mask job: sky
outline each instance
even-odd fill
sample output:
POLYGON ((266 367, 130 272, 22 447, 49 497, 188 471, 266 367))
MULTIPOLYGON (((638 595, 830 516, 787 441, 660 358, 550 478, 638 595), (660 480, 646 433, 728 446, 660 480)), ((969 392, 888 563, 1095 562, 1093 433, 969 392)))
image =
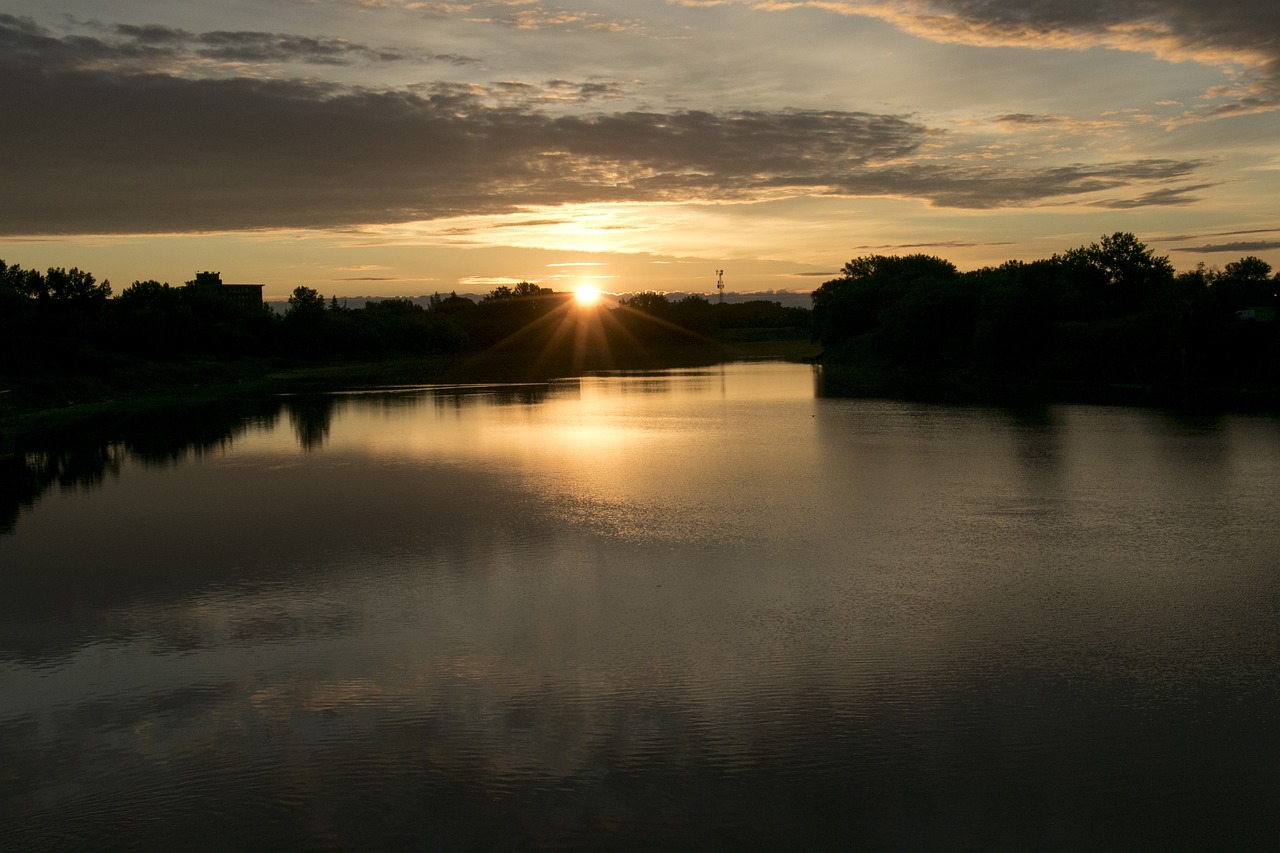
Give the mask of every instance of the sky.
POLYGON ((0 176, 0 259, 26 267, 78 266, 122 289, 134 280, 187 281, 199 270, 220 271, 224 282, 262 283, 270 300, 302 284, 336 296, 479 293, 526 279, 562 291, 588 282, 607 292, 715 292, 717 269, 730 293, 808 292, 861 255, 928 253, 966 269, 1051 256, 1117 231, 1131 231, 1180 270, 1258 256, 1280 269, 1280 7, 1272 0, 531 0, 7 0, 0 9, 0 176))

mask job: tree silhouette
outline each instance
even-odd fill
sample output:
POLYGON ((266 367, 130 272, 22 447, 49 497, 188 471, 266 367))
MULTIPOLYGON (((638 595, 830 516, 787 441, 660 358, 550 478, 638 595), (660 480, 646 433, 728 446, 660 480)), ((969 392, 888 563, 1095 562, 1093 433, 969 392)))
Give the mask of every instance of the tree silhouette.
POLYGON ((515 286, 499 285, 481 299, 485 302, 501 302, 553 294, 553 289, 543 287, 527 281, 520 281, 515 286))
POLYGON ((1129 233, 1119 232, 1045 260, 960 273, 946 261, 928 256, 890 257, 875 255, 853 259, 842 268, 842 277, 822 284, 813 294, 813 336, 822 343, 827 363, 856 365, 884 376, 920 376, 961 385, 978 380, 1041 384, 1047 387, 1187 387, 1189 383, 1276 383, 1280 376, 1280 340, 1273 314, 1277 284, 1267 263, 1245 257, 1219 273, 1203 270, 1175 276, 1172 265, 1129 233))
POLYGON ((1226 265, 1222 271, 1211 278, 1211 288, 1221 307, 1232 312, 1263 307, 1275 308, 1278 280, 1271 278, 1272 268, 1268 263, 1252 255, 1226 265))
POLYGON ((289 306, 286 316, 294 316, 313 317, 322 315, 325 309, 325 299, 317 290, 304 286, 297 286, 288 299, 289 306))
POLYGON ((527 281, 521 281, 512 289, 512 294, 515 298, 530 297, 542 295, 551 295, 554 291, 550 288, 543 287, 527 281))
POLYGON ((1159 297, 1174 277, 1174 270, 1167 258, 1157 256, 1131 233, 1118 232, 1101 238, 1099 242, 1069 250, 1059 260, 1073 279, 1088 289, 1085 297, 1106 313, 1116 314, 1134 311, 1147 301, 1159 297))
POLYGON ((50 300, 62 302, 101 303, 111 295, 111 287, 109 281, 98 283, 93 275, 74 267, 69 270, 60 267, 49 269, 45 276, 45 286, 50 300))
POLYGON ((620 304, 628 307, 634 310, 655 316, 665 316, 670 308, 670 303, 665 294, 648 291, 634 294, 628 298, 620 300, 620 304))
MULTIPOLYGON (((906 256, 871 255, 853 259, 843 266, 841 277, 824 283, 813 294, 813 332, 815 339, 830 347, 848 343, 851 338, 879 331, 888 319, 900 327, 910 326, 910 318, 893 318, 891 312, 896 304, 916 288, 935 288, 942 282, 948 282, 959 276, 955 266, 948 261, 934 256, 917 254, 906 256)), ((901 327, 898 337, 911 332, 901 327)), ((902 310, 912 310, 909 305, 902 310)))

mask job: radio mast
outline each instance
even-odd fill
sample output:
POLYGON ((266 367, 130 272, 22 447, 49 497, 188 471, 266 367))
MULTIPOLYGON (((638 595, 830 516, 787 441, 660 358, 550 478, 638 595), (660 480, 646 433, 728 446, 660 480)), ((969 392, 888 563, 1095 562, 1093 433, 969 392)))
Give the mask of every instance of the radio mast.
POLYGON ((717 276, 717 283, 716 285, 718 293, 718 302, 722 304, 724 299, 724 284, 723 279, 724 269, 716 270, 717 276))

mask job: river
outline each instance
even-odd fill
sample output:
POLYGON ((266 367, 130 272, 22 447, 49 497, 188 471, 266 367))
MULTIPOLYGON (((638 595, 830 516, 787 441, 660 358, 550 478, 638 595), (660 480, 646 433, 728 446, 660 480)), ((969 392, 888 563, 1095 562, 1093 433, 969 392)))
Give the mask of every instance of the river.
POLYGON ((22 448, 8 466, 11 521, 0 536, 0 850, 994 849, 1275 849, 1280 839, 1280 419, 1255 415, 1190 416, 1128 407, 1051 406, 1021 410, 823 397, 818 366, 746 363, 687 370, 592 375, 540 385, 394 388, 267 400, 134 424, 66 447, 22 448))

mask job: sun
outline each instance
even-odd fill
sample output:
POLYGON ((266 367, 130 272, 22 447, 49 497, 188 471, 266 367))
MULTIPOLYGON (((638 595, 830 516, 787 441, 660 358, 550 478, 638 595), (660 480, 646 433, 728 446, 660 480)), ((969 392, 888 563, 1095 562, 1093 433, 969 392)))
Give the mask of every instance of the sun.
POLYGON ((584 307, 588 307, 593 306, 599 303, 601 296, 600 291, 592 285, 580 285, 575 292, 575 298, 578 305, 584 307))

